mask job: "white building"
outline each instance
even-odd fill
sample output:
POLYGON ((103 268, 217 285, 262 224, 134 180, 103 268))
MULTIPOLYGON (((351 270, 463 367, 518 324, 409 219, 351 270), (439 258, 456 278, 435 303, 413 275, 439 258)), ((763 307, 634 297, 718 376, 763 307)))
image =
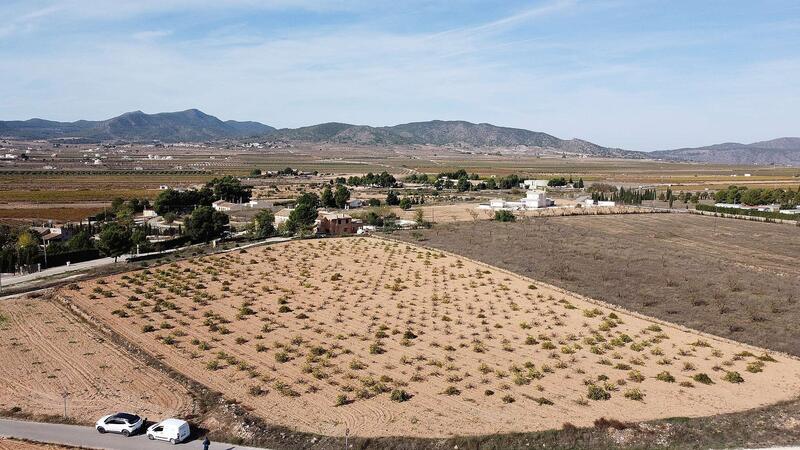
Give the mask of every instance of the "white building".
POLYGON ((541 180, 531 179, 529 180, 524 180, 522 187, 529 189, 539 189, 543 190, 547 188, 549 180, 541 180))
POLYGON ((526 197, 521 199, 518 201, 506 201, 499 198, 490 200, 489 204, 482 204, 477 207, 480 209, 505 210, 527 210, 543 208, 554 206, 554 201, 546 197, 546 192, 539 190, 530 190, 526 192, 526 197))
POLYGON ((232 203, 222 200, 217 200, 212 203, 212 208, 217 211, 224 212, 228 212, 234 210, 234 209, 236 205, 232 203))
POLYGON ((290 214, 293 210, 293 208, 285 208, 276 212, 274 216, 275 220, 274 219, 275 226, 277 226, 289 220, 289 216, 290 214))
POLYGON ((584 201, 584 203, 585 207, 589 208, 594 207, 608 207, 615 206, 615 202, 613 201, 602 201, 598 200, 596 201, 590 198, 584 201))

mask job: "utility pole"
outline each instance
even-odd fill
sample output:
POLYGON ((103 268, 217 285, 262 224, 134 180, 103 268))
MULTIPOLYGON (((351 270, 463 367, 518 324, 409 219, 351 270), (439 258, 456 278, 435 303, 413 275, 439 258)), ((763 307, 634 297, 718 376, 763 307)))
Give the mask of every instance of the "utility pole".
POLYGON ((70 394, 66 391, 63 391, 61 394, 64 404, 64 419, 67 419, 68 415, 67 414, 67 399, 70 394))

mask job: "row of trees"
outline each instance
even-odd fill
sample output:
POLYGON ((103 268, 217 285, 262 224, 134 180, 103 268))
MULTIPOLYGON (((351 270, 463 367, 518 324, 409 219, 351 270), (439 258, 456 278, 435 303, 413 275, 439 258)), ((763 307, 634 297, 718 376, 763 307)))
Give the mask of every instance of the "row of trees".
POLYGON ((614 188, 610 191, 606 189, 593 191, 591 195, 593 200, 600 201, 613 201, 624 204, 640 205, 645 200, 655 200, 656 196, 656 191, 653 189, 646 189, 642 190, 638 189, 626 189, 621 186, 618 188, 614 188))
POLYGON ((733 185, 724 190, 717 191, 715 194, 715 200, 720 203, 742 204, 752 206, 770 204, 780 204, 783 209, 790 209, 796 207, 800 202, 800 187, 796 191, 792 190, 761 188, 756 188, 752 189, 745 186, 737 186, 733 185))
POLYGON ((568 180, 564 177, 557 177, 549 179, 547 185, 551 187, 564 187, 570 185, 575 188, 579 188, 580 189, 584 188, 584 182, 582 178, 579 178, 577 182, 574 181, 571 175, 568 180))
POLYGON ((350 197, 351 193, 344 184, 337 184, 334 191, 331 190, 330 186, 325 186, 320 197, 320 202, 323 207, 327 207, 344 209, 350 197))
POLYGON ((229 175, 214 179, 198 190, 192 189, 184 191, 179 191, 172 189, 168 189, 161 192, 154 201, 153 208, 158 214, 163 215, 168 213, 185 214, 199 206, 210 206, 215 200, 223 200, 233 202, 246 202, 250 200, 252 192, 250 187, 242 185, 240 180, 229 175))
POLYGON ((336 182, 339 184, 346 184, 350 186, 375 186, 387 188, 395 187, 397 181, 394 176, 385 171, 384 171, 379 174, 374 174, 370 172, 363 176, 351 176, 346 179, 343 177, 337 178, 336 182))

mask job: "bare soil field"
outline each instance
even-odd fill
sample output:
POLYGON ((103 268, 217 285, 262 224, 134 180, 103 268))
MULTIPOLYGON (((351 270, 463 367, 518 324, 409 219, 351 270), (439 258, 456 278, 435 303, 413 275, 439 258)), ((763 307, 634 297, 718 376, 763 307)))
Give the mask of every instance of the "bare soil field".
POLYGON ((62 289, 59 295, 184 375, 232 398, 269 422, 297 430, 326 435, 342 435, 346 427, 360 437, 393 436, 441 437, 559 429, 564 422, 588 426, 601 416, 636 421, 675 416, 703 416, 748 409, 791 398, 800 386, 800 361, 610 309, 602 304, 492 267, 417 246, 371 238, 350 238, 291 242, 179 262, 79 284, 79 290, 62 289))
MULTIPOLYGON (((479 202, 462 202, 455 204, 416 206, 408 210, 404 210, 398 207, 393 207, 389 210, 402 219, 415 221, 418 209, 422 209, 424 220, 442 224, 456 222, 463 222, 484 221, 493 219, 495 213, 492 209, 478 209, 479 202)), ((646 209, 622 205, 611 207, 577 208, 568 207, 560 208, 543 208, 535 210, 516 211, 512 212, 517 218, 550 217, 555 217, 577 215, 639 214, 652 212, 646 209)), ((560 206, 567 205, 574 205, 574 201, 558 199, 555 203, 560 206)), ((357 216, 359 212, 352 214, 357 216)))
POLYGON ((77 447, 57 445, 25 441, 14 439, 8 439, 0 437, 0 450, 77 450, 77 447))
POLYGON ((22 222, 36 220, 54 220, 58 222, 78 222, 103 211, 103 207, 83 208, 78 207, 74 208, 70 207, 48 208, 37 207, 31 208, 6 208, 0 207, 0 221, 18 221, 22 222))
POLYGON ((164 417, 187 412, 191 406, 191 398, 181 386, 162 374, 127 356, 125 352, 101 337, 88 325, 80 321, 54 302, 40 299, 15 299, 0 301, 0 374, 0 410, 7 414, 37 418, 62 416, 64 411, 61 393, 68 392, 68 415, 71 420, 81 423, 92 423, 101 415, 120 410, 129 410, 151 418, 164 417))
MULTIPOLYGON (((800 330, 795 325, 800 317, 800 228, 787 225, 771 224, 684 214, 650 214, 613 216, 583 216, 525 220, 514 223, 487 222, 450 224, 423 232, 423 244, 451 251, 556 285, 584 295, 705 332, 800 356, 800 330)), ((395 233, 402 239, 417 240, 408 233, 395 233)))

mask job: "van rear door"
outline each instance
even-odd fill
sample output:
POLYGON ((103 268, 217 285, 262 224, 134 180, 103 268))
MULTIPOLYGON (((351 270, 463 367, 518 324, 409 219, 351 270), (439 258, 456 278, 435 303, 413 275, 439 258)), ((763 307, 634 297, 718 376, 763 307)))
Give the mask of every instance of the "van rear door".
POLYGON ((190 432, 190 428, 188 424, 189 423, 184 423, 180 425, 178 433, 179 435, 178 437, 181 441, 189 437, 190 432))

